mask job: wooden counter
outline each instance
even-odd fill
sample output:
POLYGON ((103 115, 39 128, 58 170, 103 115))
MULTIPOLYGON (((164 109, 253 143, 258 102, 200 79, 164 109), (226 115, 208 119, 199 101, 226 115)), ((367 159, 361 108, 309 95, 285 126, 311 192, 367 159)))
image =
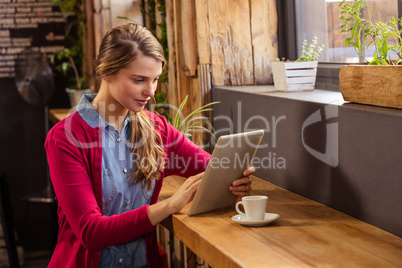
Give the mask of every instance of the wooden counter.
POLYGON ((259 177, 268 178, 274 184, 331 207, 402 237, 402 149, 402 109, 394 109, 348 103, 343 103, 341 93, 317 89, 311 92, 269 92, 274 86, 217 86, 213 88, 212 101, 221 101, 219 105, 214 106, 213 114, 215 118, 231 118, 230 126, 226 120, 214 120, 214 129, 222 135, 246 130, 250 126, 267 130, 261 143, 270 146, 260 147, 255 155, 256 159, 267 159, 268 163, 257 168, 259 177), (314 124, 306 124, 313 114, 319 117, 314 124), (325 161, 331 159, 331 165, 324 162, 324 154, 328 157, 325 161), (284 163, 282 167, 278 166, 279 161, 284 163), (313 155, 312 150, 318 153, 313 155))
POLYGON ((49 118, 51 122, 55 124, 64 119, 69 113, 72 109, 59 108, 57 109, 50 109, 49 112, 49 118))
MULTIPOLYGON (((185 207, 181 214, 174 214, 162 223, 169 230, 190 249, 212 267, 402 267, 402 239, 392 234, 311 200, 298 195, 260 179, 253 177, 253 189, 252 194, 260 194, 269 196, 267 212, 280 214, 280 218, 274 222, 264 227, 245 227, 231 220, 231 217, 237 214, 233 208, 226 209, 191 217, 186 216, 189 205, 185 207)), ((172 195, 185 179, 178 177, 169 177, 165 179, 159 200, 163 200, 172 195)))

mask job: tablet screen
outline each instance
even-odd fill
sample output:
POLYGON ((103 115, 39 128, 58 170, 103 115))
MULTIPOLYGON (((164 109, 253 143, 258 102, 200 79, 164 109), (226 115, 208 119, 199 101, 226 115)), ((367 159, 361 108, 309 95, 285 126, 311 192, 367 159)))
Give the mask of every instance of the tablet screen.
POLYGON ((248 132, 221 136, 217 142, 199 187, 190 207, 188 214, 190 216, 232 206, 238 198, 228 189, 234 180, 243 177, 243 173, 251 164, 264 133, 262 130, 248 132))

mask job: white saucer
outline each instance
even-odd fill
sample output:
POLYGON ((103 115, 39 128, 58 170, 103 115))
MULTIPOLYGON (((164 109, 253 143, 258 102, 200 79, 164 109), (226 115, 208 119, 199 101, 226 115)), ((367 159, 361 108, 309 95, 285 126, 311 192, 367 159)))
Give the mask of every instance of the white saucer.
POLYGON ((247 226, 251 226, 255 227, 259 226, 263 226, 276 220, 281 216, 279 214, 271 213, 266 213, 265 216, 264 220, 247 220, 244 216, 238 215, 233 216, 231 219, 236 222, 243 225, 247 226))

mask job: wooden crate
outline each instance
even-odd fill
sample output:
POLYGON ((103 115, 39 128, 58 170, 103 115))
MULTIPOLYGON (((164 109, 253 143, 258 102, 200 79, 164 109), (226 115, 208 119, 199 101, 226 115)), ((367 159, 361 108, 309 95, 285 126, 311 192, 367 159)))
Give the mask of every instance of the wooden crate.
POLYGON ((348 65, 346 66, 342 66, 339 74, 340 90, 345 101, 349 101, 359 103, 387 107, 397 108, 402 109, 402 65, 394 66, 364 65, 348 65))
POLYGON ((275 90, 288 92, 289 91, 310 91, 314 90, 316 78, 318 61, 312 61, 310 62, 272 62, 272 68, 275 90))

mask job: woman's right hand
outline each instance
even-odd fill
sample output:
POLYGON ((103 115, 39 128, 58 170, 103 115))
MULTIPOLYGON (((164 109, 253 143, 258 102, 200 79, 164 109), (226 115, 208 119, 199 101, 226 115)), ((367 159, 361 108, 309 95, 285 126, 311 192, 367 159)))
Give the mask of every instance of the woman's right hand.
POLYGON ((165 200, 152 205, 148 207, 148 216, 150 221, 154 226, 159 223, 172 214, 180 212, 184 207, 188 203, 192 200, 198 188, 204 173, 204 172, 188 178, 171 197, 165 200))
POLYGON ((168 199, 167 200, 168 204, 171 209, 171 214, 180 212, 184 207, 184 206, 192 200, 200 184, 202 178, 204 174, 204 172, 188 178, 181 186, 176 192, 175 194, 168 199))

